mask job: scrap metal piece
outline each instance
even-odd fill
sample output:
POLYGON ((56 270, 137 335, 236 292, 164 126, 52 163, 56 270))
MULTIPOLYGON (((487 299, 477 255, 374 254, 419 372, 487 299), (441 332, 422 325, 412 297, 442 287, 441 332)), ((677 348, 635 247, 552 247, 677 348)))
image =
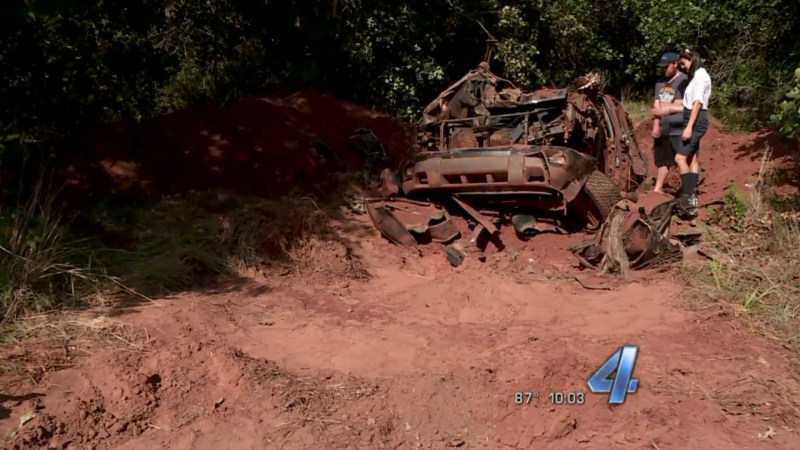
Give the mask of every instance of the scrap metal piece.
POLYGON ((611 266, 619 265, 621 270, 643 268, 675 257, 680 258, 680 247, 670 242, 669 227, 674 206, 674 199, 667 195, 656 193, 648 193, 641 196, 638 203, 627 200, 620 201, 593 240, 571 246, 570 249, 578 258, 581 264, 590 268, 606 270, 611 266))
POLYGON ((415 245, 417 241, 400 221, 394 215, 391 210, 383 206, 376 205, 373 203, 367 203, 367 211, 375 226, 381 233, 381 234, 394 243, 402 245, 415 245))
POLYGON ((445 216, 441 221, 433 225, 430 225, 428 229, 432 242, 445 243, 457 238, 460 236, 460 232, 444 210, 445 216))
POLYGON ((461 200, 455 195, 453 195, 452 198, 459 206, 488 231, 490 235, 494 235, 498 230, 496 226, 485 216, 461 200))
POLYGON ((514 228, 516 232, 524 236, 530 237, 538 233, 537 226, 537 221, 535 217, 528 215, 514 215, 511 220, 514 228))
POLYGON ((459 233, 446 210, 440 208, 429 202, 421 202, 399 198, 393 201, 374 199, 368 202, 367 209, 375 227, 392 242, 407 245, 413 245, 428 235, 433 242, 448 242, 458 237, 459 233))
POLYGON ((539 221, 534 216, 528 215, 514 215, 511 220, 515 230, 519 234, 525 237, 532 237, 538 234, 545 233, 553 233, 564 234, 567 232, 557 225, 539 221))
POLYGON ((482 232, 486 230, 484 226, 481 223, 477 224, 470 237, 469 240, 470 245, 476 248, 478 248, 478 241, 482 232))

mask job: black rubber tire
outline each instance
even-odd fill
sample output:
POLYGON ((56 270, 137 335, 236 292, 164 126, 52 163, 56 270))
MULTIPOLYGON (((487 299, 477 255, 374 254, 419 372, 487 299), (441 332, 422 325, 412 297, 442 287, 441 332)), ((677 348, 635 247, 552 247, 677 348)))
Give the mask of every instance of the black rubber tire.
POLYGON ((589 200, 588 204, 592 206, 600 215, 601 221, 605 221, 612 211, 614 206, 623 199, 618 184, 612 179, 600 171, 594 171, 589 177, 584 185, 581 194, 589 200))

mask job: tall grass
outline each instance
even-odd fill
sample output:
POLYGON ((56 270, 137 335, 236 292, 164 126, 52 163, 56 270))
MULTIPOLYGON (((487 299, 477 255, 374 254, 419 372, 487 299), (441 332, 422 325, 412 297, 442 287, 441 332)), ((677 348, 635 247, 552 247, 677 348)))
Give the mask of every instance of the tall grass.
POLYGON ((776 198, 772 189, 772 171, 769 164, 770 156, 768 151, 764 156, 758 178, 748 194, 731 185, 727 187, 722 206, 711 212, 705 231, 705 244, 720 252, 714 260, 688 263, 681 272, 686 283, 694 287, 699 298, 728 305, 749 319, 755 330, 778 341, 800 353, 800 224, 794 211, 778 211, 775 207, 776 198))
POLYGON ((267 200, 211 193, 199 193, 165 198, 152 204, 139 204, 120 207, 101 203, 91 210, 69 213, 81 219, 77 222, 68 221, 56 205, 56 195, 42 188, 44 177, 40 177, 26 201, 11 207, 0 205, 0 335, 22 317, 67 307, 117 301, 121 295, 151 296, 212 286, 219 281, 218 276, 240 276, 252 269, 272 265, 307 265, 305 251, 312 239, 329 240, 335 238, 325 213, 311 197, 288 196, 277 200, 267 200))
POLYGON ((74 238, 69 232, 66 224, 54 202, 54 196, 44 188, 43 180, 40 176, 27 200, 16 206, 10 207, 0 205, 0 326, 6 326, 25 313, 46 311, 77 302, 81 298, 97 288, 99 278, 93 270, 92 257, 83 240, 74 238))
POLYGON ((627 87, 622 90, 620 100, 626 110, 630 116, 634 126, 638 126, 639 123, 649 117, 653 102, 653 96, 652 92, 635 92, 629 87, 627 87))

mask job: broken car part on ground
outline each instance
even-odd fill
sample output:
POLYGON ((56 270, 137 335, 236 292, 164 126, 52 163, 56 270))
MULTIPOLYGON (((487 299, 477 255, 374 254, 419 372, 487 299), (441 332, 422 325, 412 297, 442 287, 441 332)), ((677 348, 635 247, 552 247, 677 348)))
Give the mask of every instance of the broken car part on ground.
MULTIPOLYGON (((610 220, 623 207, 635 213, 624 219, 627 244, 636 265, 664 251, 665 227, 662 214, 668 203, 665 198, 653 205, 646 204, 642 214, 638 204, 631 201, 647 178, 647 162, 638 145, 629 115, 618 101, 602 91, 600 75, 590 74, 575 81, 576 89, 542 89, 527 93, 491 72, 487 63, 483 62, 443 92, 424 109, 422 119, 416 124, 417 144, 411 157, 395 171, 384 167, 381 176, 381 198, 368 200, 366 209, 376 227, 392 242, 405 245, 432 242, 446 244, 446 254, 452 265, 459 265, 473 248, 480 256, 487 242, 499 244, 498 229, 504 224, 511 224, 520 238, 526 239, 543 232, 568 232, 581 229, 591 233, 608 233, 610 220), (452 214, 465 217, 471 230, 466 242, 454 242, 463 236, 451 220, 452 214)), ((593 246, 585 245, 582 258, 591 268, 596 256, 604 253, 606 239, 593 246)))

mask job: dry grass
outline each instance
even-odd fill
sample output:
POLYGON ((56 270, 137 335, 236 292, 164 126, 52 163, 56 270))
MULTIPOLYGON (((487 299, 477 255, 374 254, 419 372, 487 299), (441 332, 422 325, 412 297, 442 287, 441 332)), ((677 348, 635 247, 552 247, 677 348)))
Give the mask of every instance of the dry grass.
POLYGON ((97 349, 111 349, 119 351, 147 352, 154 342, 146 330, 134 327, 120 320, 104 316, 91 316, 86 313, 64 313, 59 315, 44 315, 28 318, 18 323, 14 343, 27 345, 34 342, 46 345, 67 345, 73 350, 68 350, 72 356, 81 353, 90 353, 97 349))
POLYGON ((796 351, 800 351, 800 224, 792 213, 779 213, 773 208, 772 175, 769 151, 764 156, 758 178, 748 195, 731 186, 726 192, 724 206, 711 213, 705 232, 705 244, 721 252, 715 260, 687 262, 680 271, 685 282, 692 286, 700 300, 721 303, 734 309, 735 314, 747 318, 755 331, 778 341, 796 351))
MULTIPOLYGON (((116 210, 101 205, 87 216, 90 223, 102 230, 103 237, 128 243, 124 246, 111 248, 100 243, 100 236, 78 241, 71 239, 67 224, 53 204, 53 197, 37 189, 28 203, 12 210, 0 210, 0 283, 0 330, 4 339, 10 341, 31 335, 32 322, 28 317, 51 313, 74 306, 113 306, 125 298, 136 297, 150 301, 163 294, 215 286, 225 281, 224 277, 245 278, 255 272, 280 272, 335 271, 334 276, 364 279, 370 276, 329 222, 328 212, 319 206, 312 197, 289 196, 272 200, 206 193, 166 198, 154 205, 139 205, 116 210), (336 252, 329 260, 341 262, 340 267, 321 267, 319 259, 320 254, 336 252)), ((60 318, 61 331, 48 324, 50 334, 65 337, 75 332, 79 340, 88 324, 71 327, 60 318)), ((111 333, 107 327, 103 331, 113 339, 123 342, 127 340, 124 333, 111 333)))
POLYGON ((146 330, 137 328, 118 320, 103 316, 91 317, 84 314, 64 314, 58 315, 43 315, 27 318, 18 322, 13 336, 14 341, 4 347, 3 362, 0 366, 0 374, 6 381, 13 380, 35 384, 40 383, 48 373, 71 367, 75 358, 86 356, 99 351, 133 352, 142 353, 150 350, 154 342, 146 330))
POLYGON ((277 259, 286 258, 295 262, 304 260, 309 244, 315 238, 328 239, 335 236, 325 213, 311 196, 285 198, 278 201, 258 200, 244 205, 221 217, 217 231, 218 239, 229 255, 229 263, 239 269, 263 264, 267 258, 277 259))
POLYGON ((251 380, 258 385, 268 387, 272 393, 274 405, 284 413, 291 414, 292 419, 283 425, 291 431, 311 424, 315 430, 321 434, 328 425, 343 423, 339 420, 334 419, 333 415, 344 407, 347 402, 355 401, 375 394, 378 388, 374 385, 350 381, 340 381, 331 376, 323 377, 305 377, 285 371, 273 362, 254 358, 241 351, 234 351, 233 357, 244 364, 251 380))

